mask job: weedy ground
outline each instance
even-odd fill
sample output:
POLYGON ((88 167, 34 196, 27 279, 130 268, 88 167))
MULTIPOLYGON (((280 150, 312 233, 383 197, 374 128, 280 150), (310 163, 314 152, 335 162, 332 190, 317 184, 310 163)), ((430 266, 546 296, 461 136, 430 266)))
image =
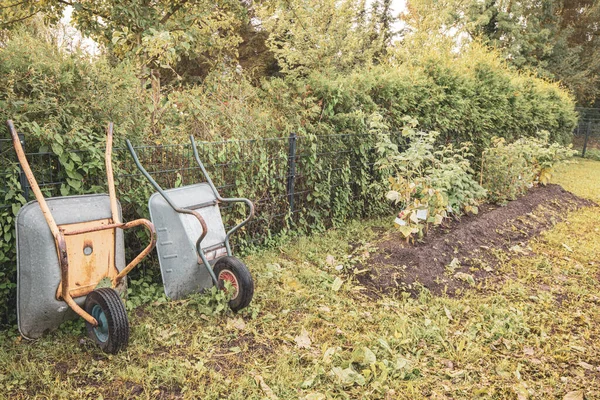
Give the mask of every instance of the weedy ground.
MULTIPOLYGON (((143 398, 324 399, 328 398, 439 399, 491 398, 496 399, 600 399, 600 208, 591 207, 572 212, 566 220, 529 242, 530 253, 510 258, 499 252, 501 274, 506 277, 491 288, 467 290, 463 296, 452 298, 422 292, 417 297, 401 296, 372 299, 366 296, 350 271, 368 257, 380 237, 392 227, 390 219, 350 223, 347 227, 292 241, 278 248, 256 253, 245 258, 256 279, 256 294, 251 308, 237 315, 223 310, 224 296, 215 293, 176 302, 157 301, 130 311, 131 337, 129 349, 115 356, 104 355, 84 335, 82 322, 75 322, 37 341, 27 342, 7 333, 0 347, 0 398, 143 398), (365 250, 356 252, 357 244, 365 250)), ((579 195, 600 203, 600 162, 578 160, 555 175, 555 182, 579 195)))

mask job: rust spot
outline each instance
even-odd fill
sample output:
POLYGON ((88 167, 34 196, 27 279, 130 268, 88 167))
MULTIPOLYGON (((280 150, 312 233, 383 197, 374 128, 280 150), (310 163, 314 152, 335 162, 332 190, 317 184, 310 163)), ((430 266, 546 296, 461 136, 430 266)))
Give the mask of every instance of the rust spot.
POLYGON ((66 233, 66 254, 71 267, 66 272, 59 286, 59 294, 63 294, 61 286, 66 282, 68 294, 74 298, 85 295, 94 289, 100 280, 107 276, 112 279, 118 274, 113 257, 115 242, 115 229, 107 228, 109 219, 100 220, 66 225, 62 225, 66 233), (72 286, 68 287, 70 281, 72 286))
POLYGON ((83 245, 83 252, 85 256, 89 256, 92 255, 93 251, 93 244, 92 240, 88 239, 85 239, 83 245))

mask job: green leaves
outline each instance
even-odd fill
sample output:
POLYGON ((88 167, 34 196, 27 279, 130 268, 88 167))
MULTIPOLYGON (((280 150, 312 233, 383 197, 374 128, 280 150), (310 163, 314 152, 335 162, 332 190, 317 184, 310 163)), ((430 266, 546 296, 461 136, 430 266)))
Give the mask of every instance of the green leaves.
POLYGON ((474 179, 469 160, 471 145, 467 143, 455 148, 451 145, 439 146, 435 145, 439 132, 425 132, 414 130, 418 123, 414 118, 403 118, 407 123, 402 133, 409 142, 402 152, 391 146, 389 136, 379 134, 380 142, 376 147, 381 158, 376 163, 383 171, 394 171, 397 176, 388 178, 390 189, 386 195, 387 199, 400 206, 401 210, 395 221, 399 231, 408 240, 414 234, 423 235, 429 224, 441 225, 448 212, 455 213, 476 211, 478 203, 485 195, 485 191, 474 179))
POLYGON ((368 366, 374 364, 377 360, 375 354, 367 347, 363 347, 356 350, 352 353, 351 363, 357 363, 364 366, 368 366))
POLYGON ((337 367, 335 367, 331 370, 337 379, 339 384, 343 386, 351 386, 355 384, 362 386, 366 385, 366 381, 365 377, 360 374, 350 367, 344 369, 337 367))
POLYGON ((491 146, 484 152, 481 163, 481 174, 480 178, 488 192, 489 201, 500 203, 512 200, 521 195, 530 187, 537 184, 546 185, 552 176, 553 168, 558 164, 572 157, 575 153, 571 148, 555 143, 550 144, 548 132, 541 132, 539 138, 521 138, 511 144, 502 138, 493 138, 491 146))
POLYGON ((332 284, 331 289, 334 291, 339 291, 342 286, 344 281, 340 278, 338 277, 337 276, 332 284))

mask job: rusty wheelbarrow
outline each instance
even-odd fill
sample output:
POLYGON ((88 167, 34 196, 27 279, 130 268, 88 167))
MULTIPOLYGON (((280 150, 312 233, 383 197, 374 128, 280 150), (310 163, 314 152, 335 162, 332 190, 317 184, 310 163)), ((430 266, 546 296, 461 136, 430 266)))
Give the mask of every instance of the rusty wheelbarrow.
POLYGON ((254 216, 254 205, 250 200, 243 198, 225 198, 221 197, 199 157, 194 138, 189 136, 196 161, 206 182, 164 190, 143 167, 131 143, 127 139, 127 146, 138 168, 157 192, 150 197, 148 205, 151 219, 156 227, 158 240, 157 250, 166 297, 178 299, 214 286, 224 288, 224 282, 229 282, 234 290, 229 305, 234 312, 246 307, 250 304, 254 291, 253 279, 246 265, 233 255, 229 240, 231 235, 247 223, 254 216), (225 203, 237 203, 244 203, 248 209, 248 215, 244 220, 226 232, 221 215, 219 205, 225 203))
POLYGON ((111 160, 113 124, 108 125, 105 159, 109 195, 101 194, 57 197, 45 199, 29 165, 13 122, 9 120, 8 124, 16 154, 36 199, 21 208, 16 217, 17 249, 17 313, 19 330, 22 336, 28 339, 35 339, 56 328, 65 321, 80 316, 85 320, 88 334, 104 352, 115 353, 127 346, 129 338, 129 325, 125 307, 119 295, 126 287, 126 275, 155 247, 155 231, 152 223, 144 218, 123 224, 120 205, 116 197, 111 160), (150 233, 150 243, 126 266, 123 231, 138 226, 144 226, 150 233))

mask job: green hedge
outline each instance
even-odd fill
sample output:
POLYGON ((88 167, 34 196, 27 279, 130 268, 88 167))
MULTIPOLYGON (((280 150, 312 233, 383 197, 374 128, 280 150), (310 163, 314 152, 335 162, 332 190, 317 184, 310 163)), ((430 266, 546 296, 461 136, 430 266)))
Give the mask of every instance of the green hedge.
POLYGON ((522 75, 508 69, 500 69, 483 60, 474 60, 468 71, 461 64, 432 58, 419 65, 381 66, 343 76, 333 76, 317 72, 308 78, 308 84, 317 99, 323 100, 323 114, 331 125, 344 129, 360 129, 360 126, 348 126, 347 116, 355 115, 359 109, 367 113, 376 111, 382 114, 392 130, 399 130, 403 124, 402 118, 407 115, 419 120, 422 129, 439 131, 444 142, 472 141, 480 150, 489 145, 491 137, 503 137, 510 141, 525 136, 536 136, 542 129, 551 132, 551 140, 563 144, 570 143, 572 133, 577 121, 577 116, 572 99, 556 85, 530 76, 522 75))

